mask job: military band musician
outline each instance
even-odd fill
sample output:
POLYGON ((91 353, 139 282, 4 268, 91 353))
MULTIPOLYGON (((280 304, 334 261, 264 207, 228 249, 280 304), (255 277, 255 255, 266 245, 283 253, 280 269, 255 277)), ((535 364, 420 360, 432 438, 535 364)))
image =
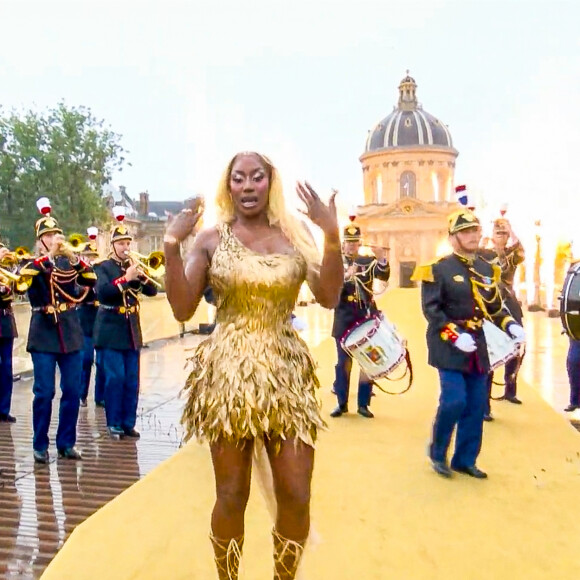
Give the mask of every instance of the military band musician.
POLYGON ((14 281, 9 277, 10 267, 3 262, 8 259, 10 252, 4 244, 0 242, 0 357, 0 422, 14 423, 17 419, 10 414, 13 388, 13 350, 14 340, 17 336, 17 330, 12 307, 14 296, 14 281))
POLYGON ((94 286, 96 277, 90 265, 79 258, 65 240, 62 230, 54 218, 49 215, 50 205, 44 197, 37 203, 45 215, 37 221, 35 227, 39 257, 24 265, 19 274, 28 284, 28 295, 32 311, 28 336, 27 350, 31 353, 34 374, 33 393, 33 450, 35 462, 48 463, 49 431, 55 387, 56 366, 58 365, 61 376, 60 386, 62 391, 56 440, 59 457, 77 460, 83 458, 75 446, 80 397, 80 386, 82 365, 83 334, 76 309, 82 297, 81 288, 94 286))
POLYGON ((99 263, 96 267, 98 277, 96 291, 99 304, 94 329, 94 344, 98 352, 104 383, 105 412, 108 432, 114 438, 120 438, 125 436, 138 438, 140 434, 135 428, 136 422, 139 391, 140 353, 143 344, 139 312, 140 308, 139 295, 154 296, 158 293, 154 283, 145 277, 137 264, 133 263, 129 256, 132 237, 125 226, 121 223, 113 227, 111 235, 111 251, 110 258, 99 263))
MULTIPOLYGON (((373 283, 375 278, 387 282, 390 276, 390 268, 386 254, 386 249, 381 247, 372 247, 376 256, 364 256, 359 254, 361 246, 361 228, 352 222, 343 231, 343 254, 345 277, 339 303, 334 312, 332 335, 335 340, 338 359, 335 368, 335 379, 333 390, 337 397, 338 405, 331 413, 331 417, 339 417, 348 412, 349 391, 352 360, 341 345, 341 339, 350 328, 354 325, 379 312, 373 296, 373 283)), ((372 382, 360 369, 357 400, 357 413, 367 418, 375 417, 369 408, 372 391, 372 382)))
MULTIPOLYGON (((79 305, 78 311, 84 338, 81 383, 80 403, 82 407, 86 407, 90 384, 93 365, 95 361, 94 335, 94 327, 99 303, 98 302, 95 288, 88 288, 83 300, 79 305)), ((94 389, 94 399, 96 407, 104 407, 104 391, 102 367, 99 360, 97 360, 94 389)), ((93 266, 99 256, 94 239, 83 244, 81 255, 86 262, 93 266)))
POLYGON ((433 469, 443 477, 452 477, 452 469, 479 479, 488 475, 475 465, 481 448, 484 412, 487 399, 487 382, 490 366, 486 340, 483 329, 483 320, 489 320, 516 339, 524 340, 524 330, 504 307, 499 287, 501 273, 499 267, 484 260, 477 254, 481 238, 481 228, 478 218, 469 210, 460 210, 449 216, 448 227, 449 239, 454 251, 432 264, 418 267, 412 278, 421 282, 422 309, 427 321, 427 343, 429 355, 429 364, 438 370, 441 390, 438 409, 434 422, 429 453, 433 469), (456 428, 455 450, 449 466, 447 455, 453 433, 456 428))
MULTIPOLYGON (((494 220, 491 242, 492 248, 482 248, 479 252, 482 258, 491 263, 498 263, 501 269, 501 277, 499 286, 504 305, 518 324, 523 325, 523 313, 520 303, 517 298, 513 287, 517 267, 525 261, 525 252, 523 246, 513 231, 510 222, 504 217, 494 220)), ((505 364, 504 373, 504 381, 505 387, 504 394, 497 400, 505 400, 515 404, 521 404, 521 400, 517 396, 517 377, 523 358, 524 352, 511 359, 505 364)), ((489 395, 485 418, 487 420, 493 420, 489 402, 491 396, 493 374, 490 374, 488 382, 489 395)))

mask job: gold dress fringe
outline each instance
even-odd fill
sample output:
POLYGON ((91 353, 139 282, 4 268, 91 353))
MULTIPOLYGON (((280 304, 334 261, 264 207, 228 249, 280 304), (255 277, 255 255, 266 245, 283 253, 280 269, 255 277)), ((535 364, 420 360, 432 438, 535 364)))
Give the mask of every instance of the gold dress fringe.
POLYGON ((320 406, 315 393, 319 385, 312 359, 304 342, 292 327, 291 314, 306 274, 306 263, 300 254, 260 254, 244 246, 233 233, 229 225, 221 225, 220 241, 214 253, 209 271, 209 281, 216 298, 216 326, 212 334, 196 348, 189 362, 191 370, 184 389, 187 399, 182 418, 187 440, 191 438, 212 443, 221 438, 233 441, 255 438, 294 438, 314 447, 318 429, 326 426, 320 415, 320 406))

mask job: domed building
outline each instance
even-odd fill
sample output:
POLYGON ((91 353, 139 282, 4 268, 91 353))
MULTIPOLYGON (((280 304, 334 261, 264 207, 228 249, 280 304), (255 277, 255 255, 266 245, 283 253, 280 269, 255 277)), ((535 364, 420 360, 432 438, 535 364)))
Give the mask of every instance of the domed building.
POLYGON ((396 286, 413 286, 410 277, 416 264, 433 259, 441 242, 446 236, 446 217, 456 206, 454 198, 454 169, 458 152, 454 147, 448 127, 439 119, 423 110, 417 99, 417 83, 408 74, 399 84, 399 98, 397 106, 369 132, 364 151, 360 158, 362 165, 365 203, 357 209, 357 222, 364 232, 366 245, 381 245, 389 248, 389 258, 391 265, 391 285, 396 286))

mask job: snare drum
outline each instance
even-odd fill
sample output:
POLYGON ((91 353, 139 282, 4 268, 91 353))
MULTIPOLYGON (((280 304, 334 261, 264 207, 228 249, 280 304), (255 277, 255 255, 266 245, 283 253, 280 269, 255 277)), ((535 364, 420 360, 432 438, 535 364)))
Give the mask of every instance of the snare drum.
POLYGON ((562 294, 560 298, 560 316, 565 333, 571 338, 576 340, 580 340, 580 261, 571 266, 566 276, 563 287, 562 294))
POLYGON ((487 320, 483 320, 483 329, 486 341, 491 371, 506 363, 519 354, 522 344, 511 337, 494 324, 487 320))
POLYGON ((365 374, 372 380, 387 376, 405 360, 406 350, 405 341, 398 334, 394 326, 385 318, 383 314, 379 313, 357 324, 347 331, 341 340, 341 346, 350 356, 356 360, 365 374))

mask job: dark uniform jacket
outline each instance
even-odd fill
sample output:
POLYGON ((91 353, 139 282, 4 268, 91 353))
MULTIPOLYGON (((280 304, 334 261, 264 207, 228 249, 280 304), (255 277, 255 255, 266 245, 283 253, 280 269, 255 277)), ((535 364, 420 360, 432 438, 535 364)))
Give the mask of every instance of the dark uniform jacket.
POLYGON ((118 350, 139 350, 143 344, 139 313, 139 306, 138 294, 142 293, 147 296, 153 296, 157 295, 157 289, 152 283, 135 280, 128 282, 125 278, 126 267, 116 260, 109 259, 102 262, 96 266, 97 278, 96 292, 99 305, 94 327, 93 339, 96 348, 108 348, 118 350))
POLYGON ((96 298, 96 293, 94 288, 89 288, 85 297, 78 307, 78 314, 84 336, 89 337, 93 337, 93 330, 98 308, 98 302, 96 298))
POLYGON ((338 306, 335 308, 332 334, 333 338, 341 338, 348 329, 371 314, 378 312, 373 296, 372 287, 374 278, 387 282, 391 274, 388 262, 382 266, 374 257, 364 256, 357 256, 353 258, 345 256, 344 261, 345 272, 355 262, 358 270, 353 279, 345 281, 342 289, 338 306))
POLYGON ((0 284, 0 339, 5 338, 14 338, 18 336, 14 316, 12 309, 13 293, 11 285, 4 285, 0 284))
POLYGON ((27 348, 28 352, 69 353, 82 350, 84 342, 76 304, 83 296, 83 287, 91 287, 96 283, 96 277, 91 267, 81 260, 75 266, 64 256, 57 256, 54 264, 47 255, 25 265, 20 271, 29 285, 28 296, 32 310, 27 348))
POLYGON ((491 263, 496 263, 500 266, 501 270, 500 290, 506 307, 517 322, 522 325, 523 317, 523 313, 521 305, 516 296, 513 287, 515 275, 518 265, 524 262, 525 258, 525 253, 522 244, 518 241, 517 243, 507 248, 501 255, 494 249, 483 249, 478 252, 482 258, 491 263))
POLYGON ((493 323, 505 330, 509 324, 515 322, 504 306, 498 286, 500 275, 499 267, 489 263, 478 256, 471 262, 455 254, 451 254, 428 266, 421 266, 412 278, 422 281, 421 292, 423 311, 428 323, 427 334, 427 342, 429 353, 429 364, 437 368, 472 372, 487 373, 490 367, 486 341, 481 324, 484 318, 489 317, 493 323), (460 332, 469 332, 476 342, 477 350, 473 353, 466 353, 458 349, 442 332, 450 324, 455 324, 460 332), (474 278, 478 284, 486 284, 490 289, 478 288, 483 300, 476 300, 472 282, 474 278))

